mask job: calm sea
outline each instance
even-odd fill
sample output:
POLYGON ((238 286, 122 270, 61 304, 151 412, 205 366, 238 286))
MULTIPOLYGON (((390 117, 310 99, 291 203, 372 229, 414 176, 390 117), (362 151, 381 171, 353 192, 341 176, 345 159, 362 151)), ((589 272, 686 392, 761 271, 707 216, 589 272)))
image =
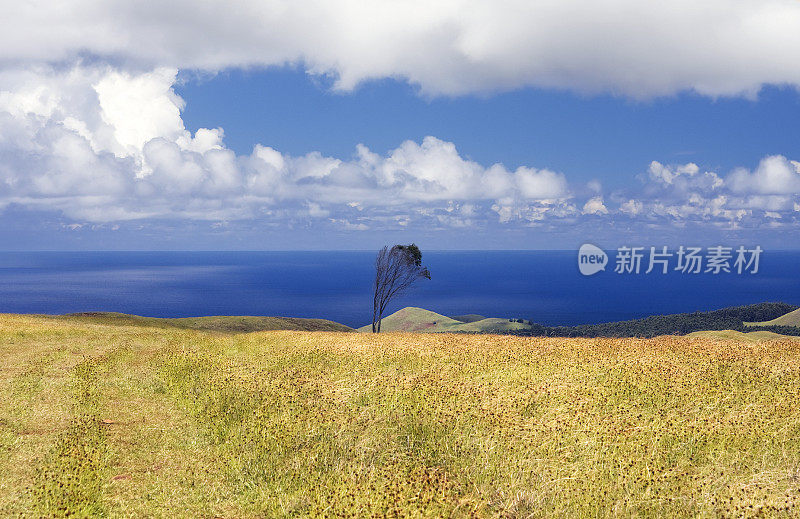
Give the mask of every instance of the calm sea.
MULTIPOLYGON (((362 326, 370 321, 374 252, 341 252, 0 252, 0 312, 56 314, 83 311, 114 311, 148 316, 171 317, 214 315, 270 315, 326 318, 352 326, 362 326)), ((584 278, 577 269, 577 251, 450 251, 424 253, 424 262, 432 271, 432 280, 426 280, 390 307, 390 312, 409 305, 424 307, 446 315, 473 313, 489 316, 526 318, 547 325, 592 323, 635 318, 648 315, 713 309, 765 301, 781 301, 800 305, 800 252, 764 252, 758 274, 746 274, 615 274, 612 269, 584 278)))

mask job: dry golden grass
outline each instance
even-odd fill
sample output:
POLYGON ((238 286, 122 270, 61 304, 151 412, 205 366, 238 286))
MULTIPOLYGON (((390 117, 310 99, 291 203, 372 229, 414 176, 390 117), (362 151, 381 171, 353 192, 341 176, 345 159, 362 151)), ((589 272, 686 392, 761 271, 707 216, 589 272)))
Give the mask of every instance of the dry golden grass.
POLYGON ((543 339, 496 336, 266 332, 225 336, 190 330, 102 325, 22 316, 1 316, 0 325, 0 515, 75 515, 193 517, 601 517, 613 516, 792 517, 800 514, 800 342, 791 340, 744 342, 704 338, 610 339, 543 339))

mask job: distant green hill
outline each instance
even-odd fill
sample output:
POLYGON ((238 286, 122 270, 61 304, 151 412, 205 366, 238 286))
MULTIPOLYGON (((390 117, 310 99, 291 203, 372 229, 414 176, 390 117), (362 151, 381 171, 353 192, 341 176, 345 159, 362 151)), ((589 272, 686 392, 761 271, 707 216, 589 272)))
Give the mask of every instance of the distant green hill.
POLYGON ((787 313, 769 321, 751 322, 745 322, 745 326, 783 326, 800 327, 800 308, 787 313))
MULTIPOLYGON (((396 331, 417 332, 424 331, 428 332, 445 331, 451 327, 463 324, 459 321, 432 311, 416 307, 406 307, 390 315, 383 318, 381 324, 381 331, 396 331)), ((371 332, 371 323, 356 330, 360 332, 371 332)))
POLYGON ((469 323, 486 319, 486 317, 478 314, 466 314, 464 315, 460 315, 450 316, 451 318, 464 323, 469 323))
POLYGON ((256 316, 215 316, 180 318, 163 318, 145 317, 127 314, 111 312, 84 312, 51 317, 55 319, 77 321, 117 326, 140 326, 166 328, 176 328, 228 333, 243 333, 259 331, 282 330, 315 331, 339 331, 348 332, 353 330, 346 326, 329 320, 317 319, 256 316))
MULTIPOLYGON (((406 307, 384 318, 381 325, 381 332, 401 331, 406 332, 460 332, 483 333, 506 333, 530 328, 530 326, 517 321, 501 318, 484 318, 469 322, 464 322, 425 309, 414 307, 406 307)), ((371 332, 371 323, 356 330, 360 332, 371 332)))
MULTIPOLYGON (((655 337, 661 335, 684 335, 702 331, 732 332, 755 332, 761 330, 775 334, 800 335, 800 323, 797 328, 785 325, 760 325, 763 320, 794 316, 800 321, 800 310, 796 306, 783 303, 759 303, 751 305, 725 308, 711 311, 651 316, 634 320, 572 326, 546 326, 517 319, 485 318, 464 322, 473 315, 456 316, 466 320, 448 317, 422 308, 407 307, 384 318, 381 331, 431 332, 496 333, 535 336, 574 337, 655 337), (759 327, 745 330, 745 323, 751 323, 759 327)), ((371 324, 356 330, 360 332, 371 332, 371 324)), ((757 335, 749 335, 744 339, 752 339, 768 335, 759 332, 757 335)))

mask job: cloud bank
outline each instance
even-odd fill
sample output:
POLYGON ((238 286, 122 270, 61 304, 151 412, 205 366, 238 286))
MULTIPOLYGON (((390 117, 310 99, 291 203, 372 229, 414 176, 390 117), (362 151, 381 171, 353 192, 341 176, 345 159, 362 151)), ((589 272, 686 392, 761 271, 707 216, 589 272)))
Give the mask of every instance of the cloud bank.
POLYGON ((173 90, 178 70, 162 68, 136 74, 98 66, 57 69, 50 67, 0 73, 0 208, 14 207, 58 212, 74 223, 107 223, 146 219, 183 219, 216 222, 251 219, 281 224, 318 221, 346 231, 417 226, 448 228, 553 224, 568 227, 580 221, 675 223, 699 222, 728 228, 784 225, 796 221, 800 199, 800 164, 781 156, 765 157, 753 171, 742 168, 726 173, 702 170, 695 163, 672 165, 652 162, 638 187, 622 192, 603 192, 599 183, 573 184, 564 174, 540 167, 524 166, 511 170, 500 164, 482 165, 461 156, 454 144, 429 135, 420 142, 406 141, 382 156, 359 144, 351 157, 327 157, 315 152, 295 157, 259 143, 249 155, 238 155, 225 146, 223 129, 200 129, 191 135, 180 116, 185 103, 173 90))
POLYGON ((360 144, 352 157, 341 159, 314 153, 291 157, 267 146, 256 145, 250 155, 239 156, 224 146, 222 129, 200 129, 193 135, 185 129, 181 116, 183 102, 172 89, 178 71, 165 68, 133 76, 113 69, 75 68, 62 73, 50 69, 0 74, 0 207, 14 204, 35 209, 57 209, 70 218, 97 222, 149 218, 185 218, 207 220, 245 219, 263 216, 320 218, 332 215, 328 207, 346 208, 351 214, 394 217, 409 210, 422 214, 438 205, 452 209, 453 201, 491 201, 497 212, 551 207, 571 196, 565 175, 544 169, 521 167, 511 172, 499 163, 487 168, 460 156, 454 144, 428 136, 420 143, 406 141, 383 157, 360 144))
POLYGON ((235 67, 300 65, 313 74, 333 77, 336 88, 347 90, 371 79, 398 78, 408 81, 430 95, 454 95, 505 90, 529 86, 564 89, 588 93, 607 92, 639 98, 666 95, 688 90, 711 96, 753 95, 765 84, 800 85, 800 4, 795 0, 672 0, 665 2, 644 2, 637 0, 535 0, 447 0, 433 1, 277 0, 185 1, 65 0, 57 3, 37 1, 7 3, 4 8, 5 29, 0 33, 1 67, 7 68, 22 64, 68 64, 80 61, 113 65, 129 70, 146 71, 161 67, 215 71, 235 67))

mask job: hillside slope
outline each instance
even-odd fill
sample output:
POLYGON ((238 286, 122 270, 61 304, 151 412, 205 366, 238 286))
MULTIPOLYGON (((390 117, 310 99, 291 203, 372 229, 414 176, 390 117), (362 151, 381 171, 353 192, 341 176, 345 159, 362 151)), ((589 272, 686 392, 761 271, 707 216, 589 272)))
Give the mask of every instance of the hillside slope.
POLYGON ((51 317, 56 319, 108 325, 127 326, 140 326, 162 328, 172 328, 229 333, 244 333, 260 331, 285 330, 308 331, 337 331, 348 332, 353 330, 345 325, 323 319, 316 319, 258 316, 213 316, 182 318, 158 318, 111 312, 84 312, 51 317))
POLYGON ((465 323, 469 323, 486 319, 486 317, 478 314, 465 314, 463 315, 456 315, 450 316, 451 318, 465 323))
MULTIPOLYGON (((416 307, 406 307, 382 319, 381 332, 452 332, 499 333, 530 329, 529 325, 503 318, 483 318, 479 320, 468 322, 464 322, 424 309, 416 307)), ((371 324, 357 329, 357 331, 364 333, 371 332, 371 324)))
POLYGON ((800 327, 800 309, 796 309, 772 320, 757 322, 746 322, 745 326, 787 326, 800 327))
MULTIPOLYGON (((800 334, 800 310, 793 304, 767 302, 708 311, 652 316, 633 320, 571 326, 547 326, 517 319, 490 318, 468 315, 450 317, 417 307, 406 307, 384 318, 381 331, 496 333, 538 336, 583 337, 654 337, 662 335, 683 335, 698 331, 717 330, 743 330, 745 325, 762 327, 778 334, 795 335, 794 330, 800 334), (774 324, 781 320, 785 323, 798 323, 778 325, 774 324), (482 317, 478 320, 470 320, 469 317, 482 317)), ((360 332, 371 332, 371 326, 367 325, 356 330, 360 332)))
MULTIPOLYGON (((464 324, 464 323, 443 315, 422 308, 414 307, 406 307, 382 319, 381 327, 381 331, 390 332, 395 331, 418 332, 441 332, 450 330, 452 327, 464 324)), ((371 324, 369 324, 357 329, 358 332, 371 332, 371 324)))
MULTIPOLYGON (((517 333, 524 335, 578 337, 654 337, 662 335, 685 335, 693 332, 713 330, 743 330, 747 324, 761 327, 761 322, 775 319, 797 310, 797 306, 784 303, 766 302, 754 304, 709 311, 651 316, 633 320, 571 326, 548 326, 533 324, 528 332, 523 330, 517 333)), ((800 329, 789 326, 771 326, 762 326, 772 332, 794 336, 800 329)))

